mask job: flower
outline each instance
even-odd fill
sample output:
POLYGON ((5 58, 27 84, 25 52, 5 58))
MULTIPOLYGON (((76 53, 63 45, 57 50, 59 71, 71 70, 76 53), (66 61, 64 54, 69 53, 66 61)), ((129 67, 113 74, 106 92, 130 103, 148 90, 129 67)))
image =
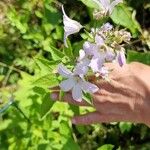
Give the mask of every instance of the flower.
MULTIPOLYGON (((82 53, 82 57, 84 56, 85 57, 81 59, 84 60, 85 60, 89 63, 86 64, 91 68, 93 72, 98 72, 101 68, 103 65, 105 59, 104 57, 104 53, 99 51, 101 44, 102 46, 103 42, 102 38, 98 37, 96 39, 96 43, 85 42, 83 46, 83 49, 85 53, 83 56, 83 52, 82 53)), ((80 55, 79 59, 81 57, 80 55)))
POLYGON ((106 61, 110 62, 114 60, 116 55, 115 54, 112 48, 108 47, 107 48, 107 49, 105 53, 106 58, 105 56, 106 61))
POLYGON ((62 6, 63 18, 64 29, 65 33, 64 34, 64 43, 67 48, 68 46, 66 40, 69 35, 79 32, 80 30, 83 26, 78 22, 69 18, 66 14, 64 10, 63 4, 62 6))
POLYGON ((100 4, 101 4, 102 10, 106 16, 107 14, 110 15, 112 14, 110 13, 112 13, 114 8, 117 4, 122 2, 122 0, 114 0, 112 3, 111 0, 99 0, 100 4))
POLYGON ((126 61, 125 52, 124 48, 121 48, 121 50, 117 52, 117 58, 118 62, 121 67, 125 64, 126 64, 126 61))
POLYGON ((73 73, 64 66, 65 65, 60 64, 58 68, 58 73, 64 77, 67 78, 67 79, 61 82, 60 85, 61 90, 62 90, 66 92, 72 90, 72 96, 74 100, 81 102, 82 100, 83 91, 86 92, 90 93, 94 93, 98 91, 100 89, 97 86, 91 83, 86 81, 81 78, 76 74, 73 73))
POLYGON ((107 32, 113 29, 113 25, 112 25, 108 22, 104 24, 100 29, 100 31, 105 32, 107 32))
MULTIPOLYGON (((82 79, 85 74, 86 76, 87 71, 88 73, 89 66, 88 68, 90 61, 91 60, 86 57, 85 57, 77 63, 74 70, 74 74, 76 74, 80 76, 82 79)), ((81 51, 81 50, 80 49, 80 51, 81 51)))
POLYGON ((99 73, 103 78, 107 77, 109 72, 107 67, 103 66, 100 70, 99 73))

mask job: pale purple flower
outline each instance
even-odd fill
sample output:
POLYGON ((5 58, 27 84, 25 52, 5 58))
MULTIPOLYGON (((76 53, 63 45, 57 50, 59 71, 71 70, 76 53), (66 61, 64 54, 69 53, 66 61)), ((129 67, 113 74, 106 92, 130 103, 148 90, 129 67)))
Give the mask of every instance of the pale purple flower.
POLYGON ((97 45, 94 43, 93 43, 86 41, 83 45, 83 49, 86 55, 84 56, 90 55, 88 56, 93 56, 97 48, 97 45))
POLYGON ((99 73, 101 76, 105 78, 106 77, 107 77, 109 72, 107 67, 103 66, 100 70, 99 73))
POLYGON ((101 36, 96 34, 95 38, 95 42, 97 46, 101 46, 105 44, 104 41, 104 35, 102 33, 101 36))
POLYGON ((86 57, 85 56, 82 60, 77 63, 74 70, 74 74, 79 75, 82 79, 83 77, 83 76, 87 74, 89 67, 88 68, 90 61, 91 60, 86 57))
POLYGON ((112 25, 108 22, 106 23, 102 26, 100 30, 103 32, 105 32, 109 31, 113 29, 113 25, 112 25))
POLYGON ((126 64, 126 60, 125 53, 124 49, 121 49, 121 50, 117 52, 117 60, 119 64, 121 67, 125 64, 126 64))
POLYGON ((115 0, 111 2, 111 0, 99 0, 99 3, 100 1, 102 11, 106 12, 104 14, 108 15, 107 14, 111 15, 111 13, 112 13, 115 6, 124 1, 122 0, 115 0))
POLYGON ((89 61, 89 65, 87 62, 87 65, 91 68, 93 72, 98 72, 101 68, 102 67, 105 60, 104 55, 104 53, 100 51, 100 47, 103 43, 103 41, 101 37, 100 36, 96 36, 95 42, 97 43, 95 43, 85 42, 83 46, 83 49, 85 53, 83 56, 83 52, 82 51, 82 55, 83 57, 84 55, 84 59, 89 60, 88 63, 89 61))
POLYGON ((100 89, 97 86, 91 83, 84 80, 77 75, 73 73, 64 66, 65 65, 60 64, 58 68, 58 73, 64 77, 67 78, 67 79, 61 82, 60 85, 61 90, 66 92, 72 90, 72 98, 77 101, 81 102, 82 100, 83 91, 86 92, 90 93, 94 93, 98 91, 100 89))
POLYGON ((69 35, 79 32, 80 30, 83 26, 78 22, 69 18, 66 14, 64 10, 63 4, 62 6, 63 18, 64 29, 65 33, 64 34, 64 43, 67 48, 68 46, 66 40, 69 35))
POLYGON ((107 48, 107 49, 105 53, 106 58, 105 56, 106 61, 109 61, 110 62, 114 60, 116 55, 115 54, 112 48, 108 47, 107 48))
POLYGON ((93 56, 89 65, 91 68, 94 73, 95 71, 95 73, 100 71, 104 63, 105 60, 102 55, 102 58, 101 56, 95 57, 97 56, 93 56))

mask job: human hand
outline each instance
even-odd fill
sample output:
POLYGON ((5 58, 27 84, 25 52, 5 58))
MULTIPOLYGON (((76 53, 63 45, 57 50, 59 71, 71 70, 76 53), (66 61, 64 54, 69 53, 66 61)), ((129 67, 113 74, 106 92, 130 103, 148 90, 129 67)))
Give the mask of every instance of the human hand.
MULTIPOLYGON (((73 117, 72 122, 75 124, 84 124, 101 123, 105 122, 106 123, 110 122, 127 121, 138 123, 143 123, 147 125, 150 125, 150 98, 149 100, 150 94, 150 83, 147 82, 150 80, 150 69, 148 66, 138 63, 133 63, 125 65, 121 67, 117 64, 110 63, 105 65, 114 70, 109 74, 110 81, 98 80, 93 80, 94 84, 95 84, 99 87, 99 91, 97 93, 93 94, 93 105, 95 108, 95 112, 91 112, 83 115, 73 117)), ((69 103, 81 106, 88 106, 88 105, 85 101, 79 102, 74 101, 70 93, 66 93, 64 97, 64 100, 69 103)), ((58 99, 58 93, 53 93, 52 97, 55 99, 58 99)))

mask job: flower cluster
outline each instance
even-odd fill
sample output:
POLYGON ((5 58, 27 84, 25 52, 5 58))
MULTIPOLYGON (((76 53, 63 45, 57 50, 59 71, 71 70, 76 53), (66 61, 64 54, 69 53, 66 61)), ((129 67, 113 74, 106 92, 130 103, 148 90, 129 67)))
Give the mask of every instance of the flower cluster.
MULTIPOLYGON (((73 67, 72 71, 66 68, 63 64, 59 64, 58 68, 58 72, 61 76, 65 78, 60 84, 60 86, 61 90, 66 92, 68 91, 72 91, 72 95, 73 99, 77 101, 81 101, 82 99, 83 93, 91 93, 91 94, 96 92, 100 89, 97 86, 87 81, 87 77, 89 72, 96 76, 100 76, 104 78, 105 80, 108 76, 109 70, 104 64, 107 62, 112 62, 117 61, 121 67, 122 66, 126 63, 125 52, 125 50, 123 46, 124 43, 128 43, 130 41, 131 35, 130 33, 123 29, 119 30, 114 28, 111 24, 107 22, 107 23, 103 24, 100 28, 97 28, 91 29, 90 33, 89 33, 92 38, 92 43, 90 39, 90 41, 85 41, 83 45, 83 47, 79 52, 79 56, 77 59, 76 63, 73 67)), ((66 40, 69 35, 79 32, 82 27, 83 29, 83 26, 78 22, 69 18, 66 14, 62 5, 63 16, 64 30, 65 31, 64 36, 64 43, 66 47, 68 46, 66 40)), ((110 13, 111 13, 113 8, 120 2, 122 2, 120 0, 116 0, 111 3, 110 4, 110 0, 98 0, 100 1, 103 8, 103 11, 105 11, 105 14, 110 13)))

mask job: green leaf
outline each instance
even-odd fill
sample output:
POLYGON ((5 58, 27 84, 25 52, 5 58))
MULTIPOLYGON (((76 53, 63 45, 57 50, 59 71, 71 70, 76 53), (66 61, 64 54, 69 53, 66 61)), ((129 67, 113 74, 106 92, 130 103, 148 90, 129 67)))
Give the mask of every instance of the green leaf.
POLYGON ((73 50, 70 42, 67 38, 67 43, 68 47, 64 47, 64 53, 67 57, 68 55, 68 58, 73 59, 74 58, 73 54, 73 50))
POLYGON ((84 93, 83 98, 88 104, 93 105, 93 103, 91 95, 88 93, 84 93))
POLYGON ((106 144, 102 146, 97 149, 98 150, 113 150, 114 146, 115 145, 108 144, 106 144))
POLYGON ((115 23, 124 27, 125 27, 131 31, 134 37, 136 37, 141 30, 140 26, 133 16, 132 17, 132 13, 129 11, 128 7, 123 4, 120 4, 115 7, 111 16, 111 18, 113 21, 115 23))
POLYGON ((100 4, 98 0, 79 0, 86 5, 88 7, 96 9, 100 9, 99 3, 100 4))
POLYGON ((62 60, 62 58, 66 55, 62 54, 64 53, 62 52, 56 48, 50 45, 51 42, 49 38, 48 38, 42 42, 43 46, 43 48, 45 51, 50 52, 53 60, 62 60))
POLYGON ((54 103, 54 101, 52 101, 51 97, 50 99, 50 93, 46 93, 44 96, 42 101, 43 101, 41 106, 41 110, 40 115, 41 115, 41 119, 43 119, 47 116, 50 111, 50 110, 52 107, 54 103))
POLYGON ((77 143, 74 142, 72 138, 68 139, 68 140, 64 146, 63 146, 62 150, 71 150, 69 149, 74 150, 80 150, 80 149, 77 143))
POLYGON ((84 125, 77 125, 75 126, 79 133, 82 134, 86 134, 87 131, 84 125))
POLYGON ((4 75, 0 75, 0 82, 3 80, 5 76, 4 75))
POLYGON ((43 57, 37 57, 39 58, 35 58, 35 61, 39 69, 41 74, 44 75, 50 73, 58 71, 57 70, 57 68, 58 64, 62 61, 60 60, 54 61, 50 61, 46 59, 43 57))
POLYGON ((13 121, 9 119, 7 120, 0 121, 0 125, 1 123, 0 127, 0 131, 4 130, 8 130, 7 129, 10 125, 12 122, 13 121))
POLYGON ((150 52, 141 53, 141 52, 132 51, 128 51, 127 56, 127 61, 130 62, 137 61, 135 62, 140 62, 145 64, 150 65, 150 52))
POLYGON ((132 123, 128 122, 121 122, 120 121, 119 126, 121 133, 129 132, 130 131, 132 127, 132 123))
POLYGON ((71 136, 71 130, 67 122, 65 121, 61 121, 59 131, 61 132, 59 133, 68 137, 71 136))
POLYGON ((43 87, 43 88, 48 90, 48 88, 58 86, 58 84, 59 84, 57 79, 55 75, 53 74, 46 74, 46 75, 38 77, 37 79, 33 80, 32 85, 34 86, 43 87))

